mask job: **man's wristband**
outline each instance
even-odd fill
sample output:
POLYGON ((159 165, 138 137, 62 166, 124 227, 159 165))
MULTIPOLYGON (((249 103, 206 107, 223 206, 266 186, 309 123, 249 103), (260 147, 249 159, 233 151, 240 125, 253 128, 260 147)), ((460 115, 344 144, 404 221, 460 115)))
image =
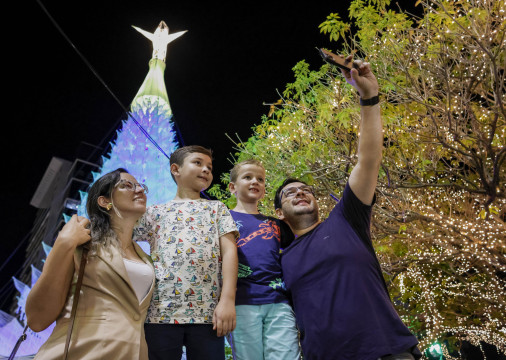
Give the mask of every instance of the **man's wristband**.
POLYGON ((377 95, 373 97, 368 99, 364 99, 360 98, 360 105, 363 106, 371 106, 375 105, 379 103, 379 95, 377 95))

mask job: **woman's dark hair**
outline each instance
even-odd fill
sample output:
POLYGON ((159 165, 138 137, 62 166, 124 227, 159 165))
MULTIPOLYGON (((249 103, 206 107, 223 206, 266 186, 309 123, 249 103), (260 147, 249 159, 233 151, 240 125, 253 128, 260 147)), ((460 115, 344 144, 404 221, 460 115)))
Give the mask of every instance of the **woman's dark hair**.
POLYGON ((115 185, 121 180, 121 173, 129 173, 125 168, 119 168, 104 175, 95 181, 89 190, 86 207, 88 216, 91 224, 91 233, 92 241, 96 241, 100 240, 105 236, 110 235, 112 230, 111 227, 110 216, 108 212, 98 205, 98 199, 100 196, 104 196, 110 199, 115 185))
POLYGON ((294 178, 288 178, 284 180, 284 181, 278 188, 276 191, 274 199, 274 208, 276 209, 281 208, 281 192, 285 186, 286 187, 289 183, 299 182, 304 184, 307 185, 307 183, 298 179, 294 178))

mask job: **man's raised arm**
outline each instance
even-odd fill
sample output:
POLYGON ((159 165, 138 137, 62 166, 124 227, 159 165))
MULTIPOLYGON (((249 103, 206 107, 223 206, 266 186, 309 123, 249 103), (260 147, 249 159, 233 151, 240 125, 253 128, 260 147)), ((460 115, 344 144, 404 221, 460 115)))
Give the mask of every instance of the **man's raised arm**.
MULTIPOLYGON (((348 71, 342 70, 342 72, 348 82, 359 91, 361 101, 361 115, 360 134, 358 148, 358 162, 351 172, 349 180, 349 184, 353 192, 362 203, 370 205, 373 199, 382 156, 383 141, 382 124, 380 113, 379 99, 377 97, 379 93, 379 88, 377 80, 371 70, 370 64, 357 60, 353 62, 358 67, 348 71)), ((351 61, 352 57, 348 56, 346 61, 351 61)))

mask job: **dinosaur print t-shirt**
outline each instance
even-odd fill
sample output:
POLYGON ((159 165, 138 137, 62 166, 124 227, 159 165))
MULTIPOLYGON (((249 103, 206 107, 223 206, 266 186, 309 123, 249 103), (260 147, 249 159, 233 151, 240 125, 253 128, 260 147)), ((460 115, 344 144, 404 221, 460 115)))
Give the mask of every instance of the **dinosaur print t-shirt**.
POLYGON ((282 277, 282 272, 280 262, 280 248, 281 230, 277 219, 259 214, 248 214, 231 211, 231 215, 235 221, 240 234, 237 243, 239 264, 236 300, 236 305, 252 305, 288 302, 282 277))

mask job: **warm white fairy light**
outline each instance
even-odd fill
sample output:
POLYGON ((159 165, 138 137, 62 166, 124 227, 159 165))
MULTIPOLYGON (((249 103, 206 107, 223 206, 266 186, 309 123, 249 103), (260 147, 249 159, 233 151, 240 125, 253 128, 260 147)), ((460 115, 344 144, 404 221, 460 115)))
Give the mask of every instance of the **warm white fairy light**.
MULTIPOLYGON (((506 100, 506 91, 491 86, 502 82, 494 80, 493 63, 503 70, 499 54, 504 58, 505 41, 501 36, 505 23, 504 2, 470 0, 466 3, 444 2, 445 6, 454 10, 452 19, 443 13, 442 3, 421 1, 433 13, 443 17, 439 27, 428 21, 420 21, 415 29, 403 30, 401 25, 378 31, 378 36, 366 50, 383 86, 395 87, 395 91, 384 93, 382 105, 386 144, 380 176, 372 231, 379 258, 386 273, 397 276, 391 285, 394 301, 403 303, 397 309, 405 322, 421 321, 419 337, 423 348, 449 333, 478 346, 483 341, 497 346, 500 351, 506 352, 506 328, 504 319, 506 311, 505 279, 497 274, 506 273, 506 226, 504 222, 506 207, 506 168, 494 168, 496 156, 506 144, 506 121, 497 103, 500 98, 504 107, 506 100), (495 170, 500 178, 493 201, 486 206, 490 190, 486 195, 483 181, 490 182, 495 170), (400 75, 401 85, 387 81, 392 74, 400 75)), ((324 76, 297 100, 286 97, 275 120, 259 127, 256 135, 255 151, 245 155, 261 157, 268 171, 268 182, 278 184, 285 176, 309 177, 315 184, 322 219, 336 204, 329 194, 339 195, 355 162, 360 120, 356 94, 343 82, 336 72, 328 78, 324 76), (315 90, 322 83, 326 84, 326 90, 319 92, 315 90)), ((272 213, 272 192, 265 201, 264 210, 272 213)), ((453 358, 442 344, 442 350, 448 360, 453 358)))

